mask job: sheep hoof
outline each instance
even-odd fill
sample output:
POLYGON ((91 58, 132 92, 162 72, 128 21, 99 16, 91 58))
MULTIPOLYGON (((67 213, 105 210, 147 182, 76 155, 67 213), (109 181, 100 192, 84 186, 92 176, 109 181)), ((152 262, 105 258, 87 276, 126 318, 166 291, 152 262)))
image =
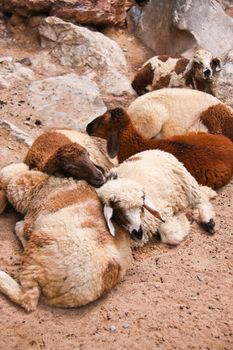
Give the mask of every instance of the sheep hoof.
POLYGON ((215 232, 215 223, 213 219, 210 219, 210 221, 206 223, 202 223, 202 227, 208 232, 211 234, 214 234, 215 232))

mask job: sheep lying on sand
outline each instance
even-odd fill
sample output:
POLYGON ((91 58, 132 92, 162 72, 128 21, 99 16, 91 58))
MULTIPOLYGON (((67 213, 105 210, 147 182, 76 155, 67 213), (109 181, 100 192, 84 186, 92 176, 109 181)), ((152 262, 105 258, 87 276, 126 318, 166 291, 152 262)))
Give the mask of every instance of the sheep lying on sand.
MULTIPOLYGON (((66 307, 77 307, 88 303, 98 298, 113 287, 125 273, 131 262, 130 236, 127 231, 118 225, 114 219, 115 214, 124 212, 125 218, 124 227, 130 232, 132 237, 142 239, 141 220, 142 209, 145 201, 145 196, 142 186, 130 180, 122 180, 121 185, 121 192, 113 185, 111 193, 111 207, 105 206, 104 211, 95 190, 84 181, 76 181, 72 179, 57 178, 38 171, 31 170, 24 164, 13 164, 2 169, 0 173, 0 186, 15 209, 24 215, 24 220, 16 223, 16 233, 25 248, 18 283, 7 273, 0 271, 0 291, 8 296, 11 300, 20 305, 28 311, 36 309, 41 294, 45 303, 53 306, 66 307), (135 207, 127 207, 127 201, 122 200, 130 195, 134 198, 135 207), (119 204, 123 202, 123 208, 119 204)), ((105 188, 104 184, 99 191, 100 195, 105 188)))
MULTIPOLYGON (((121 183, 123 179, 131 180, 136 182, 144 188, 147 200, 150 199, 149 204, 154 207, 159 215, 153 217, 150 212, 146 212, 144 217, 142 226, 144 234, 143 245, 158 230, 160 234, 162 242, 175 245, 181 242, 187 235, 191 226, 185 214, 190 208, 196 209, 197 213, 196 219, 206 231, 213 233, 215 224, 214 221, 214 212, 209 199, 215 197, 216 193, 208 187, 199 186, 196 181, 179 161, 172 155, 166 152, 155 150, 149 150, 137 154, 129 158, 117 167, 112 169, 107 177, 108 181, 100 193, 100 197, 105 204, 109 205, 114 198, 114 194, 111 194, 113 183, 119 188, 118 192, 121 193, 121 183), (163 222, 155 218, 163 218, 163 222)), ((127 198, 131 203, 131 208, 135 207, 133 195, 127 198)), ((119 223, 125 220, 120 215, 117 219, 119 223)), ((123 204, 119 202, 120 207, 123 204)), ((130 206, 127 202, 128 207, 130 206)))

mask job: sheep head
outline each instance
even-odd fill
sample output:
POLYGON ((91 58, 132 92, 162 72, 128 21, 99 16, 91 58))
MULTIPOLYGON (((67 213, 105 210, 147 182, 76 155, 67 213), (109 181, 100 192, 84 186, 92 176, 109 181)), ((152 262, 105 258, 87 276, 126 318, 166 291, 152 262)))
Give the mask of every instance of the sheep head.
POLYGON ((210 52, 206 50, 200 49, 202 50, 197 50, 193 57, 192 64, 192 65, 194 72, 196 78, 199 79, 210 81, 212 80, 213 76, 217 71, 221 70, 221 63, 220 59, 216 57, 214 58, 210 52))
POLYGON ((96 187, 100 187, 105 181, 103 173, 99 170, 95 164, 90 160, 89 155, 86 149, 80 145, 76 143, 71 143, 58 148, 53 157, 56 162, 57 168, 62 170, 66 174, 73 177, 77 179, 84 179, 90 184, 96 187))
POLYGON ((115 233, 115 230, 112 219, 128 231, 133 239, 140 240, 143 238, 143 232, 141 224, 143 215, 143 208, 147 209, 154 216, 162 220, 160 214, 154 207, 151 201, 147 198, 141 185, 129 179, 117 179, 108 181, 98 190, 98 194, 104 206, 104 216, 110 232, 114 237, 115 233))
POLYGON ((131 122, 129 117, 124 109, 117 107, 119 108, 112 109, 106 112, 103 115, 96 118, 91 122, 87 125, 86 130, 89 135, 96 136, 107 139, 107 150, 109 157, 113 158, 117 155, 119 148, 118 138, 120 130, 126 128, 131 122))

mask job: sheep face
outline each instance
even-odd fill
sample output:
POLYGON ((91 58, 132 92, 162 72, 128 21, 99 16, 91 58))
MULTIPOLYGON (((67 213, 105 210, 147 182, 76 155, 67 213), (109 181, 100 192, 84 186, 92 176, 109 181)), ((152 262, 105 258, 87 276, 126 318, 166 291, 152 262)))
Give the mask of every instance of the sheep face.
POLYGON ((107 150, 109 157, 114 158, 117 154, 119 149, 119 145, 118 141, 119 135, 120 130, 126 128, 129 123, 130 125, 130 119, 126 112, 125 112, 123 108, 117 108, 110 110, 103 115, 95 119, 87 125, 86 130, 89 135, 97 136, 102 138, 107 139, 107 150))
POLYGON ((215 72, 219 71, 221 68, 221 63, 219 58, 213 58, 212 54, 208 51, 204 50, 197 50, 193 57, 193 68, 195 73, 195 77, 198 79, 207 80, 207 81, 211 81, 215 72))
POLYGON ((98 190, 98 194, 104 206, 104 215, 111 234, 115 236, 115 230, 112 221, 112 219, 128 231, 133 239, 140 240, 143 238, 143 231, 141 225, 145 207, 154 216, 161 219, 160 215, 153 206, 149 199, 145 195, 144 191, 141 185, 129 179, 116 179, 107 182, 98 190))
POLYGON ((77 179, 84 179, 90 184, 96 187, 100 187, 105 182, 104 176, 101 172, 90 159, 87 150, 78 144, 76 143, 72 143, 64 146, 58 149, 56 153, 56 159, 58 166, 62 168, 65 173, 77 179))
POLYGON ((96 118, 91 122, 87 125, 86 130, 87 133, 92 136, 96 136, 105 139, 107 139, 108 132, 110 119, 111 119, 111 115, 108 110, 107 112, 106 112, 102 115, 96 118))

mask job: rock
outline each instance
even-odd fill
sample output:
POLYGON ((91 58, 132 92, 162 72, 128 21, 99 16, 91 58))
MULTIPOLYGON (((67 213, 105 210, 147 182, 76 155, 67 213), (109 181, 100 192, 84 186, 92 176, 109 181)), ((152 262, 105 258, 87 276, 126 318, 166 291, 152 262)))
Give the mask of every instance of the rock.
POLYGON ((214 80, 212 84, 212 88, 214 95, 218 98, 223 102, 229 105, 233 108, 233 50, 232 50, 221 60, 223 61, 222 70, 216 75, 214 80))
POLYGON ((116 326, 112 325, 110 328, 111 332, 116 332, 117 330, 116 326))
POLYGON ((132 6, 128 12, 127 15, 126 19, 127 23, 127 27, 130 34, 136 33, 135 32, 136 30, 139 23, 139 22, 141 15, 141 9, 136 6, 132 6))
POLYGON ((81 0, 83 1, 75 0, 25 0, 0 0, 0 10, 7 12, 14 13, 24 16, 28 16, 34 14, 46 13, 50 15, 56 16, 76 23, 96 25, 108 25, 123 24, 126 16, 126 0, 116 0, 112 1, 100 0, 81 0))
POLYGON ((30 80, 34 79, 34 74, 32 70, 28 68, 23 66, 22 64, 18 62, 14 62, 13 58, 11 57, 1 57, 0 60, 0 88, 2 89, 6 89, 10 88, 15 81, 30 80))
POLYGON ((32 83, 29 88, 29 94, 28 99, 33 108, 35 108, 40 121, 44 126, 53 127, 68 127, 83 131, 85 130, 86 124, 96 117, 102 114, 107 110, 100 96, 100 93, 97 85, 89 77, 81 76, 73 73, 66 75, 48 78, 43 80, 39 80, 32 83))
POLYGON ((225 53, 233 47, 233 20, 225 14, 220 4, 213 0, 166 0, 162 1, 154 0, 150 0, 146 6, 142 8, 142 12, 140 20, 136 30, 136 36, 140 39, 157 54, 175 54, 180 53, 196 45, 210 51, 215 55, 220 55, 225 53))
POLYGON ((17 139, 19 141, 23 143, 28 146, 31 146, 33 142, 32 138, 26 133, 10 122, 6 120, 0 120, 0 126, 8 131, 9 131, 10 135, 17 139))
POLYGON ((31 62, 30 58, 26 57, 18 61, 17 62, 24 65, 28 66, 32 65, 32 60, 31 62))
POLYGON ((109 93, 116 95, 120 95, 124 93, 133 93, 130 82, 126 77, 127 69, 127 63, 123 52, 116 42, 110 39, 98 32, 94 32, 86 28, 77 26, 70 23, 65 22, 58 18, 54 17, 48 17, 43 20, 39 27, 39 32, 41 36, 41 44, 43 48, 51 49, 51 54, 57 58, 62 65, 74 68, 79 68, 84 74, 92 74, 97 82, 103 88, 109 93))

